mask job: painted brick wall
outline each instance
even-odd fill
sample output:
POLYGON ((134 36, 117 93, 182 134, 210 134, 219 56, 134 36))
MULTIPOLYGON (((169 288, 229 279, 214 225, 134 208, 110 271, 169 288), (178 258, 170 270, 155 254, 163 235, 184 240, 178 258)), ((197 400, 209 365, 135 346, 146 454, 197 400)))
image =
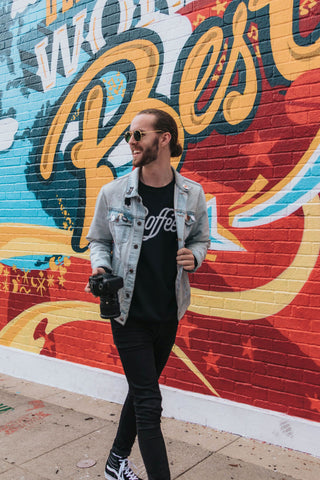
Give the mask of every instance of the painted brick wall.
POLYGON ((200 182, 206 194, 210 224, 211 243, 207 258, 197 273, 191 275, 192 301, 188 312, 180 324, 175 347, 161 379, 163 384, 179 389, 212 395, 316 421, 320 421, 320 207, 319 196, 320 174, 320 83, 320 2, 315 0, 218 0, 208 1, 78 0, 0 0, 0 60, 0 345, 122 373, 121 365, 112 340, 109 323, 100 319, 98 302, 83 290, 91 271, 86 238, 100 186, 132 170, 130 152, 122 137, 137 111, 148 106, 164 108, 177 120, 184 155, 172 163, 181 173, 200 182))

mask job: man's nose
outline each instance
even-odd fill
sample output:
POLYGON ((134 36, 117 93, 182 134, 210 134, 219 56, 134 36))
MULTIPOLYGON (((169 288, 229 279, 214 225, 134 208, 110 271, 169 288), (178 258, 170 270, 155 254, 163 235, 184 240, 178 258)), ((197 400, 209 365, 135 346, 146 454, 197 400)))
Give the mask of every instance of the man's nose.
POLYGON ((133 133, 130 137, 129 141, 129 145, 132 145, 136 143, 136 139, 135 141, 134 136, 133 133))

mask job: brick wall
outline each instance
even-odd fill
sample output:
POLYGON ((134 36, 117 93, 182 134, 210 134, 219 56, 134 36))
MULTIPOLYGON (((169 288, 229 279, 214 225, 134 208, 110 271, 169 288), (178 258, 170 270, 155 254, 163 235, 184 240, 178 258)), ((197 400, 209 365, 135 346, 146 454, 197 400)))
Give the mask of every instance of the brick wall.
POLYGON ((85 236, 92 217, 96 197, 101 186, 131 170, 130 152, 122 137, 136 112, 149 105, 168 110, 176 119, 185 154, 172 164, 183 174, 201 183, 206 194, 210 224, 211 245, 205 263, 191 276, 192 300, 189 311, 181 321, 174 349, 160 382, 175 388, 215 396, 316 421, 320 420, 320 288, 320 215, 319 44, 320 2, 311 0, 211 1, 120 1, 115 0, 14 2, 1 1, 0 58, 0 212, 0 345, 122 373, 121 365, 112 341, 109 323, 100 320, 98 303, 83 290, 91 270, 85 236))

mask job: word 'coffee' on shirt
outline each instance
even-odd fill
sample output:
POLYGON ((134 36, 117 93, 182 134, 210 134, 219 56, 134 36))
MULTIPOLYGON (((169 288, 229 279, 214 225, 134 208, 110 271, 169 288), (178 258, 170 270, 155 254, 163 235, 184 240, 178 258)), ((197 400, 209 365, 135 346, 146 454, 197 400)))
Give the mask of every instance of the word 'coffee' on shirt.
POLYGON ((176 222, 174 214, 174 209, 166 207, 167 208, 163 208, 157 216, 152 215, 148 216, 145 225, 145 234, 142 241, 146 241, 157 236, 160 230, 162 229, 166 232, 176 232, 176 222))

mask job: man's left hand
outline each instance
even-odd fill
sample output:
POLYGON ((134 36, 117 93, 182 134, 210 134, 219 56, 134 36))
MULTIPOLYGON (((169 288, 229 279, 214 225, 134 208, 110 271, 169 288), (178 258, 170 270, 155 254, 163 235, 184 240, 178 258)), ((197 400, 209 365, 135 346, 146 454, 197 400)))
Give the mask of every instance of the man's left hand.
POLYGON ((186 248, 181 248, 177 253, 177 264, 183 266, 184 270, 191 271, 195 268, 195 259, 193 254, 192 251, 186 248))

